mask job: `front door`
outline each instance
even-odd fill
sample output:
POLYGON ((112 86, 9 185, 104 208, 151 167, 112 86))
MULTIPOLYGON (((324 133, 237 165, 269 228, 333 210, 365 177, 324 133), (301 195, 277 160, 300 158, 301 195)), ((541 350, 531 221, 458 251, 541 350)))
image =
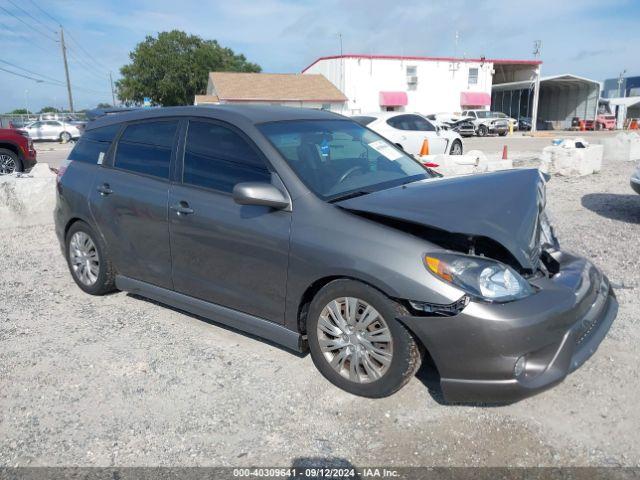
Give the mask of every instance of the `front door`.
POLYGON ((284 323, 285 286, 288 260, 291 213, 262 206, 242 206, 235 203, 232 197, 232 188, 239 182, 272 182, 272 175, 261 152, 244 134, 227 124, 204 120, 189 120, 184 147, 182 181, 173 184, 169 196, 169 221, 174 287, 178 292, 279 323, 284 323))
POLYGON ((90 207, 96 223, 105 240, 118 272, 125 276, 165 288, 172 288, 169 230, 167 220, 169 183, 172 161, 175 156, 175 145, 178 122, 174 120, 164 121, 148 121, 130 124, 124 130, 115 147, 115 154, 102 165, 96 175, 90 198, 90 207))

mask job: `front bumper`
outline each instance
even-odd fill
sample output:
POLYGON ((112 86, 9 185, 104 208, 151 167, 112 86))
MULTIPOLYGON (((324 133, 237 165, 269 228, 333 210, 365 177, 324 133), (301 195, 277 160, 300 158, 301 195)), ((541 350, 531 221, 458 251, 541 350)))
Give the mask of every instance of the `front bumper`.
POLYGON ((552 255, 561 264, 560 272, 550 278, 542 278, 530 281, 540 289, 533 295, 524 299, 503 304, 472 302, 459 314, 449 317, 405 317, 399 318, 424 344, 434 361, 440 374, 442 391, 446 400, 453 402, 512 402, 535 394, 558 384, 570 373, 582 365, 595 351, 607 333, 617 313, 618 304, 607 278, 587 260, 559 251, 552 255), (518 376, 514 373, 517 359, 524 356, 526 360, 524 371, 518 376))

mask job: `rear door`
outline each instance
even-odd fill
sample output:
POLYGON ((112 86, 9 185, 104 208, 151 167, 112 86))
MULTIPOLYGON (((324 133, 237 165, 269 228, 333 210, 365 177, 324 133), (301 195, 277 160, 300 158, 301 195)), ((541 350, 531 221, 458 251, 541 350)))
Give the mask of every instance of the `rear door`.
POLYGON ((429 150, 430 154, 444 154, 448 153, 448 140, 439 134, 435 126, 427 119, 418 115, 411 115, 415 131, 420 132, 419 135, 423 141, 426 137, 429 142, 429 150))
POLYGON ((90 199, 90 207, 96 223, 105 240, 118 272, 125 276, 165 288, 172 288, 170 246, 168 226, 168 195, 172 164, 175 160, 176 142, 178 126, 178 120, 149 120, 128 124, 120 134, 111 157, 104 162, 96 175, 90 199))
POLYGON ((232 197, 232 188, 239 182, 278 182, 271 172, 263 155, 248 137, 230 124, 201 119, 191 119, 186 126, 184 148, 180 155, 184 159, 179 181, 174 183, 169 194, 169 219, 174 287, 178 292, 279 323, 284 323, 285 288, 288 260, 291 213, 262 206, 237 205, 232 197))

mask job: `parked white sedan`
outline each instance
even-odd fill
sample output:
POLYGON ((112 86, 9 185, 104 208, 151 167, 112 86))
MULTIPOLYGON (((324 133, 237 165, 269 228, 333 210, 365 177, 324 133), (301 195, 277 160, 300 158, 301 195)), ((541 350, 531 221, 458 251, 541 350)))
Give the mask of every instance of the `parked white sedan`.
POLYGON ((31 139, 36 140, 59 140, 65 142, 80 137, 81 133, 80 129, 75 125, 61 121, 55 120, 41 120, 30 123, 21 129, 27 131, 31 139))
POLYGON ((422 115, 414 113, 396 112, 376 112, 350 117, 354 120, 366 126, 394 143, 410 154, 419 155, 423 147, 424 139, 428 140, 429 154, 442 154, 461 155, 463 151, 462 138, 458 133, 439 128, 422 115))

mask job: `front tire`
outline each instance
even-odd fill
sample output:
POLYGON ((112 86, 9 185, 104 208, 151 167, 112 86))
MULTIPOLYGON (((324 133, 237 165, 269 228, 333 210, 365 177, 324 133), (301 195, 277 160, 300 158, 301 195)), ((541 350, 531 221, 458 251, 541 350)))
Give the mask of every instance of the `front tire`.
POLYGON ((505 132, 501 132, 500 131, 499 136, 503 137, 507 135, 508 131, 503 131, 505 132))
POLYGON ((65 250, 67 262, 71 275, 78 286, 85 292, 92 295, 103 295, 115 290, 115 271, 108 255, 107 249, 101 239, 88 224, 78 221, 72 225, 66 235, 65 250))
POLYGON ((8 149, 0 148, 0 175, 9 174, 16 172, 23 172, 23 167, 21 161, 16 153, 8 149))
POLYGON ((484 125, 480 125, 478 128, 478 129, 477 133, 479 137, 484 137, 488 134, 488 130, 486 126, 484 125))
POLYGON ((323 376, 339 388, 356 395, 373 398, 386 397, 396 392, 411 379, 420 366, 422 357, 420 347, 411 334, 396 318, 407 313, 403 307, 372 287, 356 281, 344 279, 331 282, 321 289, 313 300, 309 309, 307 331, 310 351, 314 363, 323 376))

